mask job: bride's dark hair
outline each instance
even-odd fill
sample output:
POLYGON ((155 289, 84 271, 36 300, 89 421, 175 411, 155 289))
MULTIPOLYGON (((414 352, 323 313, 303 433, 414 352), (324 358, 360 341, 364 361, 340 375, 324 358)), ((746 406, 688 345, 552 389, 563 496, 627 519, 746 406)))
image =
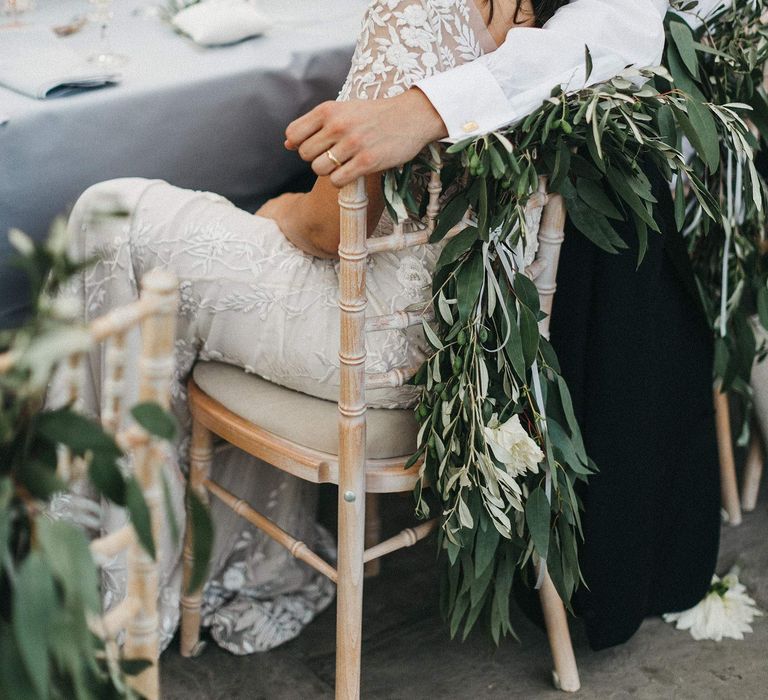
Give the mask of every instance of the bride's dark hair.
MULTIPOLYGON (((539 27, 546 23, 559 8, 568 3, 569 0, 532 0, 536 26, 539 27)), ((515 14, 513 19, 517 23, 519 14, 521 10, 522 0, 516 0, 515 14)), ((487 0, 490 6, 489 21, 492 20, 494 12, 494 4, 495 0, 487 0)))

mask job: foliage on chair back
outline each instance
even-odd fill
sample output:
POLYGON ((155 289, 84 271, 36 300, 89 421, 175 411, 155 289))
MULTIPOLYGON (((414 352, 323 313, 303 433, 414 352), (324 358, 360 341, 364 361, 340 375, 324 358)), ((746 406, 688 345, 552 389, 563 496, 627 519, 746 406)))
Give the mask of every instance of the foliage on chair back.
MULTIPOLYGON (((88 351, 93 346, 92 334, 75 320, 77 310, 68 299, 57 298, 62 286, 85 266, 72 261, 65 252, 65 226, 58 221, 47 244, 38 245, 16 230, 10 238, 21 254, 17 262, 27 271, 32 289, 33 311, 23 327, 0 334, 0 649, 0 696, 17 700, 53 698, 85 698, 136 697, 126 682, 126 676, 141 672, 148 664, 142 660, 121 661, 92 629, 101 611, 98 574, 85 532, 72 523, 53 519, 47 511, 52 496, 66 488, 69 477, 79 470, 86 471, 96 494, 128 510, 138 539, 153 558, 155 550, 148 506, 136 477, 125 477, 118 463, 123 454, 114 437, 97 422, 78 413, 72 404, 53 411, 43 411, 44 396, 53 371, 62 360, 88 351), (65 451, 71 474, 62 473, 60 456, 65 451)), ((170 440, 174 427, 170 418, 158 405, 145 403, 131 411, 137 424, 148 432, 170 440)))
MULTIPOLYGON (((697 172, 712 196, 722 203, 723 218, 716 221, 703 215, 694 198, 682 196, 683 181, 678 182, 677 211, 678 221, 684 228, 703 304, 716 335, 716 357, 715 374, 724 390, 734 390, 748 405, 750 396, 749 382, 755 356, 766 349, 758 347, 749 317, 758 312, 761 324, 768 329, 768 263, 765 236, 766 213, 754 203, 757 197, 744 196, 745 179, 749 179, 754 187, 767 191, 764 173, 755 173, 750 162, 731 149, 726 141, 718 143, 711 128, 700 134, 700 142, 690 139, 697 150, 706 148, 719 163, 719 168, 711 173, 697 172)), ((746 113, 755 131, 743 136, 753 150, 762 149, 768 136, 768 101, 764 87, 764 70, 768 54, 768 25, 763 21, 768 5, 764 0, 748 0, 714 12, 695 33, 679 16, 670 13, 667 18, 666 63, 677 85, 693 95, 716 104, 737 103, 749 105, 753 110, 746 113)), ((682 135, 677 133, 678 146, 682 135)))
MULTIPOLYGON (((573 225, 604 251, 615 252, 628 248, 611 223, 624 219, 633 223, 642 260, 649 236, 659 232, 654 217, 655 198, 647 172, 654 168, 669 182, 683 174, 706 217, 720 217, 718 202, 701 178, 710 176, 718 166, 717 138, 746 162, 745 184, 755 177, 747 130, 740 105, 714 105, 667 86, 672 79, 664 68, 629 71, 608 82, 568 95, 558 90, 520 125, 453 145, 444 153, 441 171, 444 190, 454 194, 441 210, 432 240, 438 241, 471 209, 475 216, 473 224, 444 245, 433 282, 436 324, 424 330, 434 350, 415 379, 424 388, 416 416, 421 424, 417 457, 423 456, 423 480, 439 499, 442 516, 440 546, 446 556, 445 609, 453 634, 463 625, 465 635, 483 613, 495 639, 510 631, 508 597, 515 573, 530 571, 529 563, 545 562, 556 588, 567 603, 580 580, 577 553, 580 504, 573 487, 594 468, 586 454, 565 381, 560 374, 556 355, 536 324, 543 318, 536 289, 523 273, 518 248, 529 235, 525 208, 536 195, 540 177, 548 177, 548 190, 561 194, 573 225), (677 148, 679 132, 696 142, 701 134, 714 134, 714 148, 708 139, 689 165, 677 148), (643 87, 636 86, 637 78, 649 80, 643 87)), ((385 176, 384 189, 391 211, 397 215, 426 208, 425 175, 439 156, 434 149, 431 155, 385 176)), ((752 205, 761 208, 761 195, 757 187, 752 205)), ((429 510, 420 493, 421 512, 429 510)))

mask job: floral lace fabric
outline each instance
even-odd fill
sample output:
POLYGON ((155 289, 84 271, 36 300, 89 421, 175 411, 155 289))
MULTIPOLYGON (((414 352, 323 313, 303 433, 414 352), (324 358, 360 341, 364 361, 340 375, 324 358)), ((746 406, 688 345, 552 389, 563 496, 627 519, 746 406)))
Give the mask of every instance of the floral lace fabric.
MULTIPOLYGON (((332 400, 338 393, 338 264, 307 256, 287 241, 274 221, 243 212, 218 195, 180 189, 163 182, 133 178, 100 183, 81 195, 69 222, 77 256, 97 256, 100 261, 81 276, 76 290, 86 322, 136 299, 142 275, 158 266, 172 270, 180 280, 180 308, 177 321, 176 366, 171 405, 181 427, 179 441, 169 458, 165 475, 180 524, 184 524, 183 499, 190 426, 185 383, 194 363, 200 359, 230 363, 281 385, 332 400), (111 211, 128 212, 122 218, 104 215, 111 211)), ((332 584, 215 500, 212 506, 216 535, 210 579, 204 591, 203 621, 220 645, 237 655, 270 649, 292 638, 333 600, 332 584)), ((389 98, 423 77, 477 57, 492 44, 476 7, 466 0, 376 0, 367 11, 349 75, 339 99, 389 98)), ((215 453, 213 477, 300 540, 333 558, 333 542, 315 523, 316 488, 280 472, 231 446, 220 446, 215 453)), ((388 313, 427 301, 438 248, 423 246, 370 257, 367 273, 368 314, 388 313)), ((368 371, 378 372, 418 363, 426 350, 420 329, 371 334, 368 350, 368 371)), ((179 620, 181 545, 164 532, 160 561, 160 603, 162 646, 171 640, 179 620)), ((52 506, 53 515, 77 520, 96 534, 112 532, 125 522, 123 511, 88 499, 88 492, 62 495, 52 506)), ((103 392, 103 357, 99 351, 89 358, 84 409, 98 416, 103 392)), ((106 609, 124 598, 126 581, 124 561, 118 558, 104 566, 102 584, 106 609)), ((395 407, 409 404, 415 398, 410 388, 381 391, 368 397, 373 405, 395 407)), ((125 377, 127 405, 137 399, 137 368, 129 363, 125 377)), ((138 336, 128 337, 128 358, 138 356, 138 336)), ((391 230, 391 222, 385 215, 375 235, 391 230)), ((54 381, 49 402, 59 399, 54 381)))

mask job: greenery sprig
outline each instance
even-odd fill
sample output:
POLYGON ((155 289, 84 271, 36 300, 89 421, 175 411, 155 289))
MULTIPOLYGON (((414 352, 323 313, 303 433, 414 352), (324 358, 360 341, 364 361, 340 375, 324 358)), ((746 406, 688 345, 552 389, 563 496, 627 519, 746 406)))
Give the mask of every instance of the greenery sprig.
MULTIPOLYGON (((55 410, 44 410, 45 392, 58 363, 71 353, 91 350, 91 336, 78 318, 78 308, 61 292, 68 282, 90 264, 77 262, 68 256, 65 222, 57 221, 47 242, 39 245, 17 230, 9 235, 19 254, 16 263, 26 271, 31 286, 32 312, 23 327, 0 332, 0 354, 13 359, 12 366, 0 372, 0 650, 0 697, 29 700, 137 697, 124 679, 145 669, 147 662, 121 659, 113 647, 92 633, 87 621, 102 612, 98 570, 88 547, 88 534, 76 523, 50 517, 51 498, 69 486, 57 471, 57 451, 66 446, 73 458, 82 460, 96 497, 127 509, 142 545, 153 558, 156 554, 148 508, 136 478, 123 472, 125 454, 101 424, 68 405, 55 410)), ((131 409, 132 419, 150 434, 168 442, 174 438, 175 424, 171 416, 154 403, 141 403, 131 409)), ((210 521, 205 507, 198 503, 192 515, 197 529, 195 587, 204 579, 212 539, 210 521)), ((179 535, 165 482, 167 517, 173 534, 179 535)))
MULTIPOLYGON (((548 190, 562 195, 572 224, 599 248, 614 253, 630 247, 616 228, 616 222, 630 221, 637 239, 638 264, 647 249, 648 237, 660 232, 653 212, 656 201, 650 175, 655 170, 668 182, 685 180, 703 214, 716 221, 720 216, 719 202, 707 186, 707 179, 718 166, 718 141, 723 141, 751 162, 748 129, 743 117, 746 106, 710 104, 675 88, 666 68, 627 71, 610 81, 567 95, 560 90, 517 126, 452 145, 440 156, 443 190, 450 193, 442 207, 431 242, 437 243, 470 212, 471 224, 443 245, 432 282, 436 322, 424 330, 433 351, 413 381, 424 387, 416 414, 421 426, 415 462, 423 456, 422 483, 417 490, 419 512, 428 515, 427 488, 437 497, 441 522, 439 545, 445 564, 443 607, 453 635, 462 627, 465 637, 483 614, 496 641, 510 631, 509 596, 514 577, 521 573, 530 584, 537 578, 530 563, 544 562, 562 599, 568 603, 581 578, 578 561, 578 543, 581 533, 577 484, 596 469, 586 453, 571 399, 552 347, 538 329, 542 314, 536 289, 524 273, 523 257, 534 239, 526 207, 542 176, 548 178, 548 190), (679 133, 701 146, 688 163, 679 149, 679 133)), ((407 210, 418 217, 426 209, 425 173, 435 167, 436 153, 385 175, 384 189, 389 208, 395 217, 407 210)), ((758 207, 759 190, 752 190, 758 207)))
MULTIPOLYGON (((702 302, 715 335, 716 358, 714 371, 717 384, 741 400, 745 421, 741 439, 745 442, 748 434, 751 398, 750 377, 754 361, 766 353, 750 319, 756 314, 762 327, 768 330, 768 261, 765 235, 766 211, 761 202, 767 190, 765 176, 756 170, 747 152, 762 149, 768 136, 768 98, 765 91, 763 73, 768 54, 768 25, 764 20, 768 6, 765 0, 749 0, 732 4, 700 19, 701 24, 695 31, 676 14, 670 13, 666 20, 667 40, 665 59, 676 83, 690 93, 715 104, 738 103, 752 108, 746 113, 753 128, 741 142, 730 143, 726 141, 708 144, 711 160, 720 166, 708 173, 697 171, 712 197, 719 201, 722 215, 717 221, 702 215, 696 202, 680 193, 678 213, 685 231, 702 302), (759 189, 761 193, 744 196, 747 188, 759 189)), ((695 3, 679 3, 680 15, 696 11, 695 3)), ((676 134, 679 145, 682 135, 676 134)))

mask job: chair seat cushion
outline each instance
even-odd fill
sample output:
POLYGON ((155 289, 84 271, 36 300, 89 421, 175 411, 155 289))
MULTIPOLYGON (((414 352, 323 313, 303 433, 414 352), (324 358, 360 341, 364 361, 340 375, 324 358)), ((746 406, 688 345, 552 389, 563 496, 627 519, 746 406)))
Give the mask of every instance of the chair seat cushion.
MULTIPOLYGON (((295 443, 334 455, 338 454, 338 411, 336 403, 307 395, 272 383, 232 365, 214 362, 198 362, 193 371, 194 381, 202 391, 234 413, 261 428, 295 443)), ((372 459, 383 459, 410 455, 415 451, 418 426, 412 409, 379 409, 367 410, 367 458, 372 459)))

